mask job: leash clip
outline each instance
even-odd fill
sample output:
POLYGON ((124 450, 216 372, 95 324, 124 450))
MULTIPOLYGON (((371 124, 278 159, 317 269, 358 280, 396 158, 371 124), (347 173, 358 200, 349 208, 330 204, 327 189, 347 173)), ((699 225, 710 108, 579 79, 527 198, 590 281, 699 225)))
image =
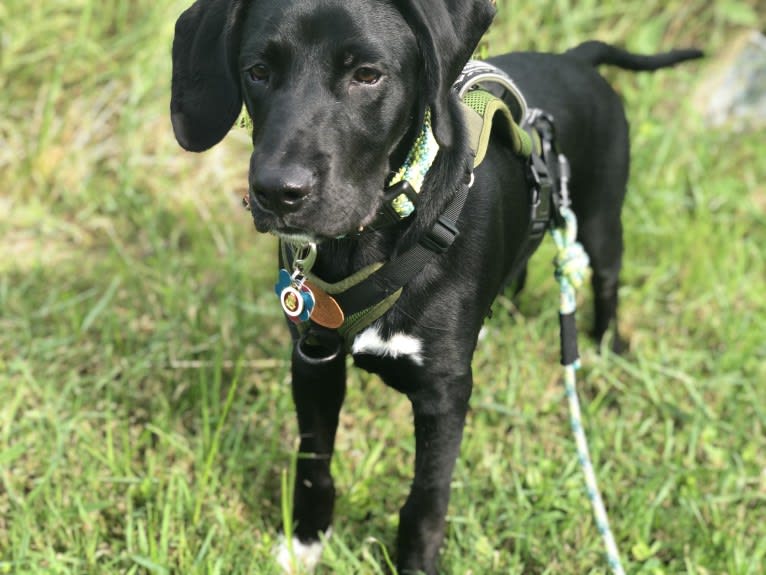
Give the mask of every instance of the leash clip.
POLYGON ((292 246, 295 254, 292 267, 294 272, 300 272, 301 276, 307 274, 312 268, 316 260, 317 254, 317 246, 315 242, 310 242, 297 246, 292 246))

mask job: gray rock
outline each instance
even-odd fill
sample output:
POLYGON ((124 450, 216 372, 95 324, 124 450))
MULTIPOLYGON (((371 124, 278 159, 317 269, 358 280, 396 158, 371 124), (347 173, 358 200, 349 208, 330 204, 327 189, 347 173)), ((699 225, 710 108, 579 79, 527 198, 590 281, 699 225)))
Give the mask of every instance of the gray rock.
POLYGON ((716 126, 728 125, 736 129, 753 129, 766 125, 766 36, 759 32, 753 31, 739 37, 724 54, 719 64, 703 82, 697 96, 698 107, 711 125, 716 126))

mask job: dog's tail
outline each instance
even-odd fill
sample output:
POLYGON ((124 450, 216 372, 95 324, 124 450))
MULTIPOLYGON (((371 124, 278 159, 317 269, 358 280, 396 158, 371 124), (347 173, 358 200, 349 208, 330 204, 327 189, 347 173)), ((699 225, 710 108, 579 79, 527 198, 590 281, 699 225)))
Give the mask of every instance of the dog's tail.
POLYGON ((704 57, 704 51, 697 49, 681 49, 653 55, 641 55, 632 53, 600 41, 587 41, 565 52, 566 55, 595 67, 603 64, 617 66, 624 69, 635 71, 653 71, 658 69, 672 66, 685 61, 704 57))

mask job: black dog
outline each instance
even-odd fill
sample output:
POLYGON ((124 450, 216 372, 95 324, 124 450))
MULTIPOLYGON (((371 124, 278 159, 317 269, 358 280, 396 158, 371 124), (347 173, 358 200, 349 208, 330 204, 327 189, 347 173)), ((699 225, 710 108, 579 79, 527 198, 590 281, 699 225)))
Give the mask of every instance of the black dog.
MULTIPOLYGON (((301 437, 294 502, 296 552, 318 551, 320 535, 330 529, 335 493, 329 465, 345 387, 346 351, 360 367, 379 374, 388 385, 407 395, 413 404, 416 443, 415 472, 411 492, 400 514, 397 561, 400 571, 435 573, 450 493, 450 483, 472 389, 471 359, 482 323, 524 247, 530 216, 528 165, 511 148, 507 138, 493 136, 481 167, 474 172, 461 108, 452 85, 494 16, 494 2, 487 0, 199 0, 178 19, 173 50, 172 121, 178 142, 189 151, 202 151, 220 142, 237 118, 244 102, 254 122, 249 201, 256 228, 298 245, 315 242, 319 247, 311 277, 335 283, 374 263, 388 261, 422 244, 461 189, 468 195, 455 223, 460 231, 408 276, 395 304, 364 331, 347 340, 340 353, 332 349, 332 329, 317 330, 312 344, 297 345, 300 330, 291 324, 295 341, 292 384, 301 437), (424 123, 427 109, 440 150, 416 199, 416 213, 389 226, 376 225, 390 194, 386 185, 407 156, 424 123), (476 178, 469 192, 465 181, 476 178)), ((572 206, 580 222, 580 239, 591 258, 595 296, 595 339, 600 342, 610 325, 615 329, 614 348, 621 346, 616 330, 617 291, 622 251, 621 211, 629 167, 628 127, 620 99, 593 67, 608 63, 634 70, 652 70, 702 55, 695 50, 641 57, 592 41, 561 55, 531 53, 507 54, 491 61, 512 77, 531 105, 555 117, 559 149, 571 162, 572 206)), ((283 261, 298 256, 283 250, 283 261)))

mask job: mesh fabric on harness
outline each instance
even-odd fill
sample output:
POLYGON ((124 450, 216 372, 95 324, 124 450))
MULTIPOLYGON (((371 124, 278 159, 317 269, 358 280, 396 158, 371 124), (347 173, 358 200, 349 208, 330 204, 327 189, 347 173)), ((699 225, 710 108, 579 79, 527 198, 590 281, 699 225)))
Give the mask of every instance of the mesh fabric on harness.
POLYGON ((507 104, 501 99, 488 91, 480 89, 475 89, 467 92, 462 99, 462 108, 471 147, 475 154, 474 167, 478 167, 484 159, 486 154, 493 129, 497 127, 505 131, 513 147, 514 152, 522 158, 528 158, 532 152, 532 140, 528 133, 522 129, 513 117, 507 104))

